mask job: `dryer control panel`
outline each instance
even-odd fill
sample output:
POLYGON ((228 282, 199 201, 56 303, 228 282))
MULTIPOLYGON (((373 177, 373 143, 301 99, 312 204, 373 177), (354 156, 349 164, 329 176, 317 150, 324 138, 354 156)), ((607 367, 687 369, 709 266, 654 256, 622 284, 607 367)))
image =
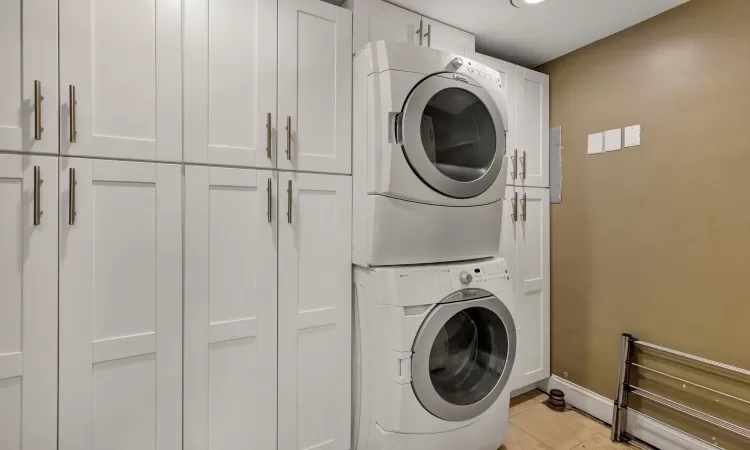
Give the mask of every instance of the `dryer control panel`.
POLYGON ((495 293, 499 293, 512 289, 512 281, 509 274, 507 263, 504 259, 495 259, 491 261, 473 264, 458 265, 450 268, 440 269, 439 276, 442 290, 446 295, 462 289, 471 288, 483 289, 495 293))

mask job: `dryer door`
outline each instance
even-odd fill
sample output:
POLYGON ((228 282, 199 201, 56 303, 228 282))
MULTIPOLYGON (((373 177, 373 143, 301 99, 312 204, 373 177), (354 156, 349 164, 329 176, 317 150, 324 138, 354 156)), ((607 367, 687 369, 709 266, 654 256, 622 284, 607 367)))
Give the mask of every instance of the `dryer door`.
MULTIPOLYGON (((417 398, 426 410, 441 419, 454 422, 470 420, 478 416, 492 406, 507 384, 514 364, 516 351, 516 330, 514 321, 508 308, 496 297, 487 292, 488 297, 473 300, 439 304, 430 314, 420 328, 413 346, 412 365, 412 385, 417 398)), ((477 290, 471 289, 473 295, 477 290)))
POLYGON ((415 173, 431 188, 447 196, 457 198, 469 198, 477 196, 487 190, 494 182, 500 172, 506 149, 505 127, 501 113, 491 95, 477 83, 463 75, 445 73, 430 76, 422 80, 409 94, 399 117, 398 134, 405 155, 415 173))

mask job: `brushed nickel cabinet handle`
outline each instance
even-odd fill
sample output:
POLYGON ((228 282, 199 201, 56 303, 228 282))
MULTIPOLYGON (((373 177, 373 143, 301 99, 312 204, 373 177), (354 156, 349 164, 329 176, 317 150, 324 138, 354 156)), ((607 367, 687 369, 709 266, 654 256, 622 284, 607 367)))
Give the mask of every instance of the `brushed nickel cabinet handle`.
POLYGON ((40 166, 34 166, 34 170, 33 177, 34 175, 33 186, 34 191, 33 194, 33 224, 36 226, 40 225, 41 221, 41 217, 43 213, 41 210, 41 184, 44 182, 41 178, 41 171, 40 166))
POLYGON ((423 44, 423 19, 420 19, 420 23, 419 28, 417 31, 417 33, 419 36, 419 45, 422 46, 423 44))
POLYGON ((34 140, 42 140, 42 133, 44 130, 42 126, 42 116, 41 103, 44 99, 41 93, 41 81, 35 79, 34 84, 34 117, 35 121, 34 134, 34 140))
POLYGON ((524 181, 526 178, 526 152, 524 149, 523 154, 523 156, 521 158, 521 169, 522 169, 521 173, 521 177, 524 181))
POLYGON ((521 213, 522 221, 526 223, 527 217, 527 195, 525 192, 521 200, 521 213))
POLYGON ((291 120, 291 116, 287 116, 287 122, 286 126, 287 136, 287 148, 286 152, 287 160, 291 160, 291 151, 292 133, 291 120))
POLYGON ((513 221, 513 222, 517 222, 518 216, 518 193, 514 191, 514 196, 511 200, 512 206, 512 210, 511 217, 513 221))
POLYGON ((77 108, 76 89, 74 85, 69 85, 69 96, 70 118, 69 129, 70 139, 69 137, 71 143, 75 143, 77 139, 77 116, 76 112, 77 108))
POLYGON ((431 47, 431 24, 428 24, 428 30, 426 34, 425 35, 427 38, 427 46, 430 47, 431 47))
POLYGON ((268 160, 272 158, 272 152, 271 148, 272 144, 272 115, 269 111, 269 113, 267 113, 267 125, 266 123, 267 131, 266 137, 267 139, 267 146, 266 148, 268 160))
POLYGON ((267 213, 268 223, 272 223, 272 179, 268 177, 267 190, 267 213))
POLYGON ((75 225, 76 215, 76 185, 77 185, 75 168, 69 168, 69 225, 75 225))
POLYGON ((517 167, 518 161, 517 163, 518 157, 518 152, 516 148, 514 151, 514 156, 510 157, 513 163, 513 169, 511 173, 512 179, 516 179, 518 174, 517 171, 517 167))
POLYGON ((292 195, 292 180, 289 180, 288 183, 287 193, 288 199, 288 209, 287 213, 288 219, 288 223, 291 224, 293 222, 292 217, 292 200, 293 202, 292 195))

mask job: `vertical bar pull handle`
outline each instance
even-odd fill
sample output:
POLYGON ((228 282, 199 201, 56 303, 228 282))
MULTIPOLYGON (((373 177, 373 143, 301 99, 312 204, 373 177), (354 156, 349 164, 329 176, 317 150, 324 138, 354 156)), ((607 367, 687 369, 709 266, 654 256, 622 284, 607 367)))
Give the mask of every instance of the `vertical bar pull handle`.
POLYGON ((513 169, 511 173, 512 179, 516 180, 518 173, 517 174, 518 156, 518 151, 516 148, 514 151, 514 156, 510 157, 513 163, 513 169))
POLYGON ((522 221, 526 223, 527 217, 527 195, 525 192, 521 200, 521 211, 522 221))
POLYGON ((272 179, 268 177, 267 190, 267 213, 268 223, 272 223, 272 179))
POLYGON ((293 221, 292 216, 292 203, 293 199, 292 190, 292 180, 289 180, 288 183, 287 193, 288 199, 288 211, 287 209, 288 222, 290 225, 293 221))
POLYGON ((35 79, 34 84, 34 117, 35 121, 34 132, 34 140, 42 140, 42 133, 44 130, 42 126, 42 116, 41 103, 44 99, 41 93, 41 81, 35 79))
POLYGON ((38 226, 41 222, 41 217, 43 213, 41 210, 41 185, 43 181, 41 178, 41 171, 40 166, 34 166, 33 193, 33 225, 38 226))
POLYGON ((513 222, 517 222, 518 216, 518 193, 514 191, 514 196, 511 200, 512 204, 512 210, 511 217, 513 221, 513 222))
POLYGON ((428 24, 428 30, 426 34, 425 35, 427 38, 427 46, 430 47, 431 47, 431 24, 428 24))
POLYGON ((291 151, 292 133, 291 120, 291 116, 287 116, 287 122, 286 126, 287 136, 287 148, 286 152, 287 160, 291 160, 291 151))
POLYGON ((70 124, 69 122, 70 130, 69 129, 70 137, 70 142, 75 143, 77 139, 77 116, 76 112, 77 108, 76 89, 74 85, 70 85, 69 90, 70 124))
POLYGON ((419 36, 419 46, 422 46, 423 44, 423 19, 420 19, 420 23, 419 28, 417 31, 417 33, 419 36))
POLYGON ((521 177, 524 181, 526 178, 526 150, 523 151, 523 155, 521 158, 521 169, 522 169, 521 173, 521 177))
POLYGON ((76 215, 76 185, 77 185, 75 168, 70 168, 69 173, 69 225, 75 225, 76 215))
POLYGON ((267 145, 266 150, 268 159, 272 159, 272 149, 271 151, 272 143, 272 115, 269 111, 267 114, 267 125, 266 123, 267 131, 266 135, 267 141, 267 145))

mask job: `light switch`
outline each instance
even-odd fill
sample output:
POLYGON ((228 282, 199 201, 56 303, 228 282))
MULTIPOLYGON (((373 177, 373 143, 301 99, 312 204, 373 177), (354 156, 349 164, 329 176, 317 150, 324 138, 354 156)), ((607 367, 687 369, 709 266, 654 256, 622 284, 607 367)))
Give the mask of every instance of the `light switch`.
POLYGON ((620 150, 622 147, 622 130, 618 128, 618 129, 611 130, 604 132, 604 151, 607 152, 620 150))
POLYGON ((631 147, 640 145, 641 130, 641 125, 635 125, 633 126, 629 126, 625 128, 624 137, 624 147, 631 147))
POLYGON ((587 152, 589 155, 602 153, 603 147, 603 133, 596 133, 588 135, 588 150, 587 152))

